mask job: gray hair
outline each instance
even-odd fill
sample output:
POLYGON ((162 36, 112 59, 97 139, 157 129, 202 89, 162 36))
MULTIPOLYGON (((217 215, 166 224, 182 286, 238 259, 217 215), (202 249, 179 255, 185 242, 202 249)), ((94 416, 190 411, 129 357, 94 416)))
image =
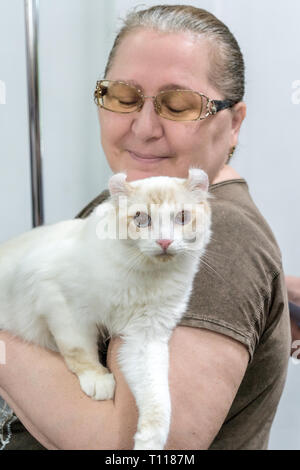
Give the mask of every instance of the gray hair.
POLYGON ((245 93, 245 67, 242 53, 238 44, 235 38, 227 26, 208 11, 193 6, 183 5, 157 5, 144 10, 138 11, 136 7, 128 13, 126 17, 123 21, 123 25, 116 38, 109 56, 105 72, 106 77, 115 57, 118 47, 125 36, 138 29, 150 29, 168 33, 173 33, 188 32, 197 37, 202 37, 208 40, 211 48, 211 55, 212 59, 208 77, 210 84, 222 94, 224 99, 230 99, 236 102, 242 101, 245 93))

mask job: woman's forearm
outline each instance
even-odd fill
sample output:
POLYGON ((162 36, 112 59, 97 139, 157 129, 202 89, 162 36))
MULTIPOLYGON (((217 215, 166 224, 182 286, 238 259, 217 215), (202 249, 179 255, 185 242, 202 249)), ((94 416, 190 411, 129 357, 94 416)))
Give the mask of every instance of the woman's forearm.
MULTIPOLYGON (((48 438, 43 435, 40 431, 30 420, 16 404, 11 397, 7 394, 5 390, 0 387, 0 395, 14 411, 31 435, 47 449, 50 450, 58 450, 56 446, 51 442, 50 442, 48 438)), ((21 450, 26 450, 25 448, 21 450)))
POLYGON ((25 342, 5 332, 0 331, 0 341, 4 342, 6 351, 6 364, 0 366, 0 385, 4 398, 13 409, 25 426, 37 440, 48 449, 117 449, 120 423, 113 400, 96 402, 82 392, 77 377, 68 370, 62 357, 58 354, 25 342))

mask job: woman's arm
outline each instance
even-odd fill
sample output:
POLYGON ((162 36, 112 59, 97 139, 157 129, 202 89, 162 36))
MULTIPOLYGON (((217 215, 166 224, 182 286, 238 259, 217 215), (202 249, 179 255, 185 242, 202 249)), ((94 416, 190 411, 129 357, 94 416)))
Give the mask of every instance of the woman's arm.
POLYGON ((6 365, 0 365, 0 394, 14 410, 17 415, 29 432, 45 447, 49 449, 115 449, 118 433, 118 422, 116 418, 116 411, 113 401, 97 402, 86 396, 82 391, 77 377, 67 369, 63 359, 59 354, 25 342, 3 331, 0 331, 0 341, 4 342, 6 351, 6 365))
MULTIPOLYGON (((132 449, 138 416, 135 401, 117 364, 117 354, 121 339, 111 340, 108 355, 108 366, 115 375, 117 385, 114 401, 95 402, 81 391, 77 377, 67 369, 60 355, 29 344, 0 331, 0 340, 5 341, 7 346, 7 364, 0 367, 0 385, 10 406, 14 408, 28 430, 47 448, 66 449, 132 449)), ((207 449, 223 424, 243 377, 248 364, 249 355, 244 345, 224 335, 200 328, 177 327, 170 341, 170 367, 169 378, 172 407, 171 427, 166 449, 207 449)))
MULTIPOLYGON (((288 300, 294 304, 300 307, 300 277, 292 276, 286 276, 285 279, 288 295, 288 300)), ((297 321, 296 321, 291 314, 290 322, 291 320, 291 333, 292 339, 291 356, 296 352, 298 347, 298 343, 293 342, 300 340, 300 328, 297 321), (295 344, 293 348, 293 343, 295 344)))

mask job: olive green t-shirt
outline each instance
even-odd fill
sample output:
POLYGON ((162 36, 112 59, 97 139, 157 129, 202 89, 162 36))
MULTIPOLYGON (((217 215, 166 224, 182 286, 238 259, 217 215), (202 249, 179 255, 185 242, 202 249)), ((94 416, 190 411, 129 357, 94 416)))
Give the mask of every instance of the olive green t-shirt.
MULTIPOLYGON (((206 251, 205 264, 201 265, 195 279, 188 307, 180 324, 191 327, 208 329, 228 336, 244 344, 249 353, 249 363, 240 387, 225 420, 210 449, 230 450, 267 449, 271 427, 286 379, 291 343, 290 323, 287 297, 280 251, 270 228, 255 205, 250 195, 247 183, 244 179, 237 179, 210 185, 212 214, 212 239, 206 251)), ((12 433, 11 439, 6 449, 20 448, 28 446, 42 448, 24 428, 23 436, 12 433)), ((106 189, 76 216, 83 218, 89 215, 95 207, 110 195, 106 189)), ((12 431, 15 424, 21 426, 18 421, 11 425, 12 431)))

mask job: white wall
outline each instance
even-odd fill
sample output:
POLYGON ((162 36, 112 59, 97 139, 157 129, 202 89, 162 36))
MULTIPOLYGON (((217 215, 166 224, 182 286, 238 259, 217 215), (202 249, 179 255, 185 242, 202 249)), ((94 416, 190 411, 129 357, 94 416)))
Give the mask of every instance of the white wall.
MULTIPOLYGON (((108 166, 100 145, 100 135, 93 95, 96 81, 103 73, 106 59, 114 32, 110 3, 97 0, 40 0, 39 68, 40 72, 40 96, 45 218, 45 223, 51 223, 68 218, 74 217, 85 204, 102 191, 111 172, 108 166)), ((6 84, 6 104, 0 104, 0 209, 5 218, 0 225, 0 242, 32 228, 28 122, 25 47, 24 0, 0 0, 0 80, 6 84)))
POLYGON ((24 23, 23 4, 22 0, 16 0, 12 2, 5 0, 0 0, 0 79, 5 85, 6 99, 0 102, 0 212, 1 216, 0 223, 0 242, 31 228, 31 204, 30 181, 29 148, 27 106, 27 87, 25 71, 26 64, 25 59, 24 37, 25 31, 24 23))
MULTIPOLYGON (((239 147, 232 164, 248 181, 253 198, 272 228, 281 248, 286 273, 300 275, 299 213, 300 189, 299 179, 300 171, 299 146, 300 100, 300 56, 300 43, 298 37, 300 2, 296 0, 215 0, 189 1, 182 2, 208 9, 226 23, 236 36, 245 57, 248 114, 241 133, 239 147), (292 87, 298 85, 298 91, 292 87)), ((103 74, 108 52, 119 24, 118 17, 124 15, 128 8, 142 3, 134 0, 40 0, 40 71, 41 105, 46 223, 73 217, 84 205, 104 188, 110 171, 100 146, 98 125, 95 107, 92 98, 95 82, 103 74)), ((8 238, 30 228, 31 221, 29 171, 28 124, 27 117, 23 11, 23 0, 0 0, 0 79, 6 83, 7 103, 0 106, 0 208, 1 212, 0 241, 8 238)), ((270 449, 300 449, 300 407, 297 402, 300 382, 300 366, 290 362, 286 386, 271 434, 270 449)), ((144 0, 143 5, 149 6, 160 2, 144 0)), ((168 0, 168 4, 180 3, 168 0)))
POLYGON ((93 94, 97 80, 104 70, 106 57, 110 46, 109 37, 112 23, 110 2, 91 0, 86 1, 78 0, 40 0, 40 54, 41 112, 44 170, 45 204, 46 223, 74 217, 84 205, 101 192, 105 186, 110 171, 100 145, 100 137, 96 106, 93 100, 93 94))

